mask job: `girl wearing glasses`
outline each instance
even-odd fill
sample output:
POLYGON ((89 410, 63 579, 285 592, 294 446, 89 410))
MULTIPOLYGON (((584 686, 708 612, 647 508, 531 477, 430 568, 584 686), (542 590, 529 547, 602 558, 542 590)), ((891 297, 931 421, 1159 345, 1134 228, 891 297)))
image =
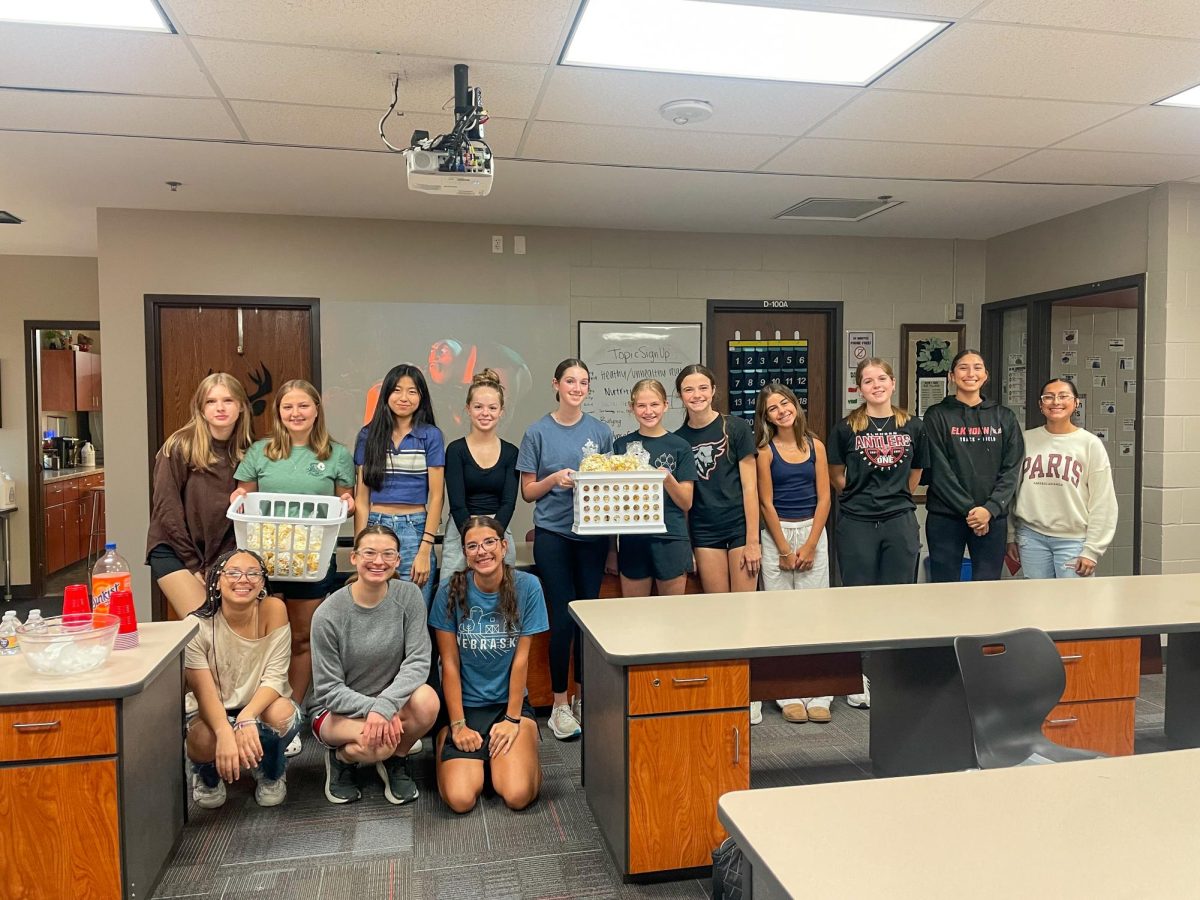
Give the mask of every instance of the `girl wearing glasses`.
POLYGON ((552 382, 558 407, 532 424, 523 437, 516 466, 521 476, 522 495, 527 502, 534 502, 534 556, 551 614, 549 663, 554 703, 548 724, 558 740, 568 740, 581 734, 581 697, 568 706, 568 676, 573 658, 575 680, 582 684, 582 642, 577 625, 568 613, 568 604, 575 599, 591 599, 599 596, 609 544, 608 537, 576 535, 573 531, 573 475, 582 461, 585 443, 594 445, 600 454, 613 451, 613 434, 607 425, 582 410, 590 385, 590 373, 584 361, 570 357, 557 364, 552 382))
POLYGON ((177 616, 181 618, 203 605, 206 599, 206 574, 219 556, 235 547, 233 524, 226 516, 231 491, 235 489, 234 472, 253 440, 250 403, 239 380, 225 373, 213 373, 202 380, 191 398, 191 420, 171 435, 155 457, 153 503, 147 539, 147 565, 177 616))
POLYGON ((381 780, 387 801, 398 805, 416 800, 419 794, 407 755, 416 741, 432 727, 440 704, 434 689, 425 683, 431 662, 425 605, 419 589, 409 581, 394 578, 401 559, 401 542, 387 526, 369 525, 356 535, 351 560, 358 578, 329 596, 313 617, 314 736, 325 746, 325 794, 330 803, 345 804, 361 798, 354 773, 359 765, 373 765, 381 780))
POLYGON ((970 550, 972 581, 999 580, 1007 541, 1007 515, 1016 489, 1024 448, 1020 425, 1013 411, 980 394, 989 377, 984 361, 978 350, 964 349, 953 358, 949 378, 955 392, 930 408, 923 421, 930 451, 926 529, 931 577, 934 582, 958 582, 961 576, 964 547, 970 550))
POLYGON ((221 555, 207 573, 204 603, 191 614, 200 620, 200 627, 185 649, 184 666, 189 689, 186 755, 192 765, 192 797, 199 807, 210 809, 222 806, 226 799, 226 783, 234 783, 245 772, 256 779, 255 800, 261 806, 276 806, 286 799, 285 748, 299 730, 301 717, 287 681, 291 640, 286 608, 280 599, 269 595, 262 559, 252 551, 234 550, 221 555))
POLYGON ((1110 462, 1103 442, 1093 434, 1070 421, 1078 406, 1078 395, 1073 382, 1053 379, 1042 388, 1038 404, 1047 424, 1024 432, 1024 453, 1016 499, 1010 519, 1008 553, 1014 565, 1020 565, 1026 578, 1059 578, 1090 576, 1115 535, 1118 511, 1110 462))
POLYGON ((515 564, 515 545, 508 527, 515 509, 519 480, 516 468, 518 447, 498 437, 497 428, 504 411, 505 391, 498 374, 493 369, 484 369, 473 377, 467 393, 466 410, 472 427, 469 434, 450 443, 446 449, 445 477, 451 523, 446 529, 442 551, 441 584, 448 583, 452 575, 466 567, 461 541, 461 530, 471 515, 486 515, 495 518, 504 527, 508 550, 504 561, 509 565, 515 564))
POLYGON ((545 601, 537 577, 515 570, 503 561, 507 548, 503 525, 492 517, 472 516, 466 522, 462 537, 468 570, 457 573, 440 589, 430 615, 442 659, 446 725, 437 735, 437 775, 440 794, 451 810, 461 814, 473 809, 482 791, 489 769, 493 788, 511 810, 525 809, 537 798, 541 784, 536 717, 527 699, 526 683, 532 635, 549 630, 545 601))
POLYGON ((372 421, 359 431, 353 458, 358 468, 355 522, 356 533, 368 525, 385 525, 395 532, 400 541, 400 575, 420 587, 427 609, 433 597, 434 537, 440 523, 444 485, 445 452, 442 432, 438 429, 424 376, 418 368, 406 363, 392 367, 383 380, 372 421))

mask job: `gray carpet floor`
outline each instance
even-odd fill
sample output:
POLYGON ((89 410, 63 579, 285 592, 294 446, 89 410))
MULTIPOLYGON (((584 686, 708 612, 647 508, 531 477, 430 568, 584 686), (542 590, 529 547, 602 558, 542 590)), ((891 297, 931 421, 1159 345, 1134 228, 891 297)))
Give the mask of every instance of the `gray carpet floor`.
MULTIPOLYGON (((327 803, 322 792, 324 772, 320 749, 307 730, 304 751, 288 767, 289 798, 281 808, 261 809, 255 804, 248 778, 231 787, 226 805, 217 811, 191 808, 181 844, 153 896, 157 898, 240 898, 267 896, 298 900, 434 900, 474 900, 478 898, 708 898, 710 886, 702 879, 640 886, 623 884, 604 849, 579 783, 580 744, 555 741, 543 725, 542 761, 545 783, 538 803, 518 814, 489 796, 469 814, 460 817, 447 811, 436 792, 432 754, 428 748, 419 756, 418 781, 422 796, 413 804, 396 808, 387 803, 374 770, 360 770, 363 800, 342 807, 327 803)), ((868 744, 869 712, 850 708, 838 698, 830 725, 795 725, 785 722, 773 704, 764 704, 764 722, 752 730, 752 784, 755 788, 871 778, 868 744)), ((1167 750, 1163 733, 1164 677, 1143 677, 1136 715, 1136 752, 1167 750)))

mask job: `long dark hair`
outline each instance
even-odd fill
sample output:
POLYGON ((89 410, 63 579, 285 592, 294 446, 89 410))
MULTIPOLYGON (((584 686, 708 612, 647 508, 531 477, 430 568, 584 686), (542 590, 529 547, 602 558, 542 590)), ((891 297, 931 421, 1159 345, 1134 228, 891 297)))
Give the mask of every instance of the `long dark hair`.
POLYGON ((756 447, 764 448, 778 434, 779 428, 768 419, 766 408, 770 395, 778 394, 788 400, 795 408, 795 417, 793 425, 794 438, 798 447, 802 446, 805 440, 813 436, 809 428, 806 414, 793 391, 782 383, 774 382, 763 387, 757 396, 754 423, 754 434, 756 447))
MULTIPOLYGON (((499 599, 499 611, 503 619, 506 633, 511 636, 519 632, 520 620, 513 568, 502 561, 503 573, 498 593, 499 599)), ((468 569, 454 574, 451 579, 448 594, 448 612, 451 618, 468 617, 470 613, 468 595, 468 578, 472 576, 469 564, 468 556, 468 569)), ((502 542, 505 538, 504 526, 495 518, 488 516, 470 516, 461 530, 466 558, 465 539, 468 531, 475 528, 485 528, 491 530, 502 542)))
POLYGON ((239 554, 247 554, 255 559, 263 573, 262 590, 259 597, 260 600, 270 593, 270 585, 266 567, 262 557, 256 551, 238 548, 221 555, 207 573, 205 584, 205 602, 191 614, 201 618, 212 618, 220 610, 222 600, 220 588, 220 577, 225 570, 230 559, 239 554))
POLYGON ((424 376, 418 367, 403 362, 389 370, 382 383, 375 411, 369 424, 364 450, 363 481, 372 490, 382 490, 395 417, 389 406, 389 399, 401 378, 409 376, 420 395, 418 406, 412 417, 412 426, 425 425, 436 427, 435 416, 424 376))

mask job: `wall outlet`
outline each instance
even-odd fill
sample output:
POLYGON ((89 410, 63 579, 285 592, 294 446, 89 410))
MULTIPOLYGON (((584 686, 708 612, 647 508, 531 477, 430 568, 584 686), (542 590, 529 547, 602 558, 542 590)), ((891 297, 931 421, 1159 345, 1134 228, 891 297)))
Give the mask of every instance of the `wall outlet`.
POLYGON ((492 252, 495 254, 503 254, 504 250, 504 238, 500 235, 492 235, 492 252))

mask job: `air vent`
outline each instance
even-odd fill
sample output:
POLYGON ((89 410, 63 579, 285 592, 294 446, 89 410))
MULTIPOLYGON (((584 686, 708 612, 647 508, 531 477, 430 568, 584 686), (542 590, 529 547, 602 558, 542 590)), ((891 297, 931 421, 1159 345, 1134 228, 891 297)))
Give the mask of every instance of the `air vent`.
POLYGON ((0 209, 0 224, 22 224, 23 220, 8 212, 0 209))
POLYGON ((893 207, 900 205, 903 201, 896 201, 889 197, 873 199, 826 198, 808 198, 786 209, 773 218, 779 219, 854 222, 860 221, 893 207))

